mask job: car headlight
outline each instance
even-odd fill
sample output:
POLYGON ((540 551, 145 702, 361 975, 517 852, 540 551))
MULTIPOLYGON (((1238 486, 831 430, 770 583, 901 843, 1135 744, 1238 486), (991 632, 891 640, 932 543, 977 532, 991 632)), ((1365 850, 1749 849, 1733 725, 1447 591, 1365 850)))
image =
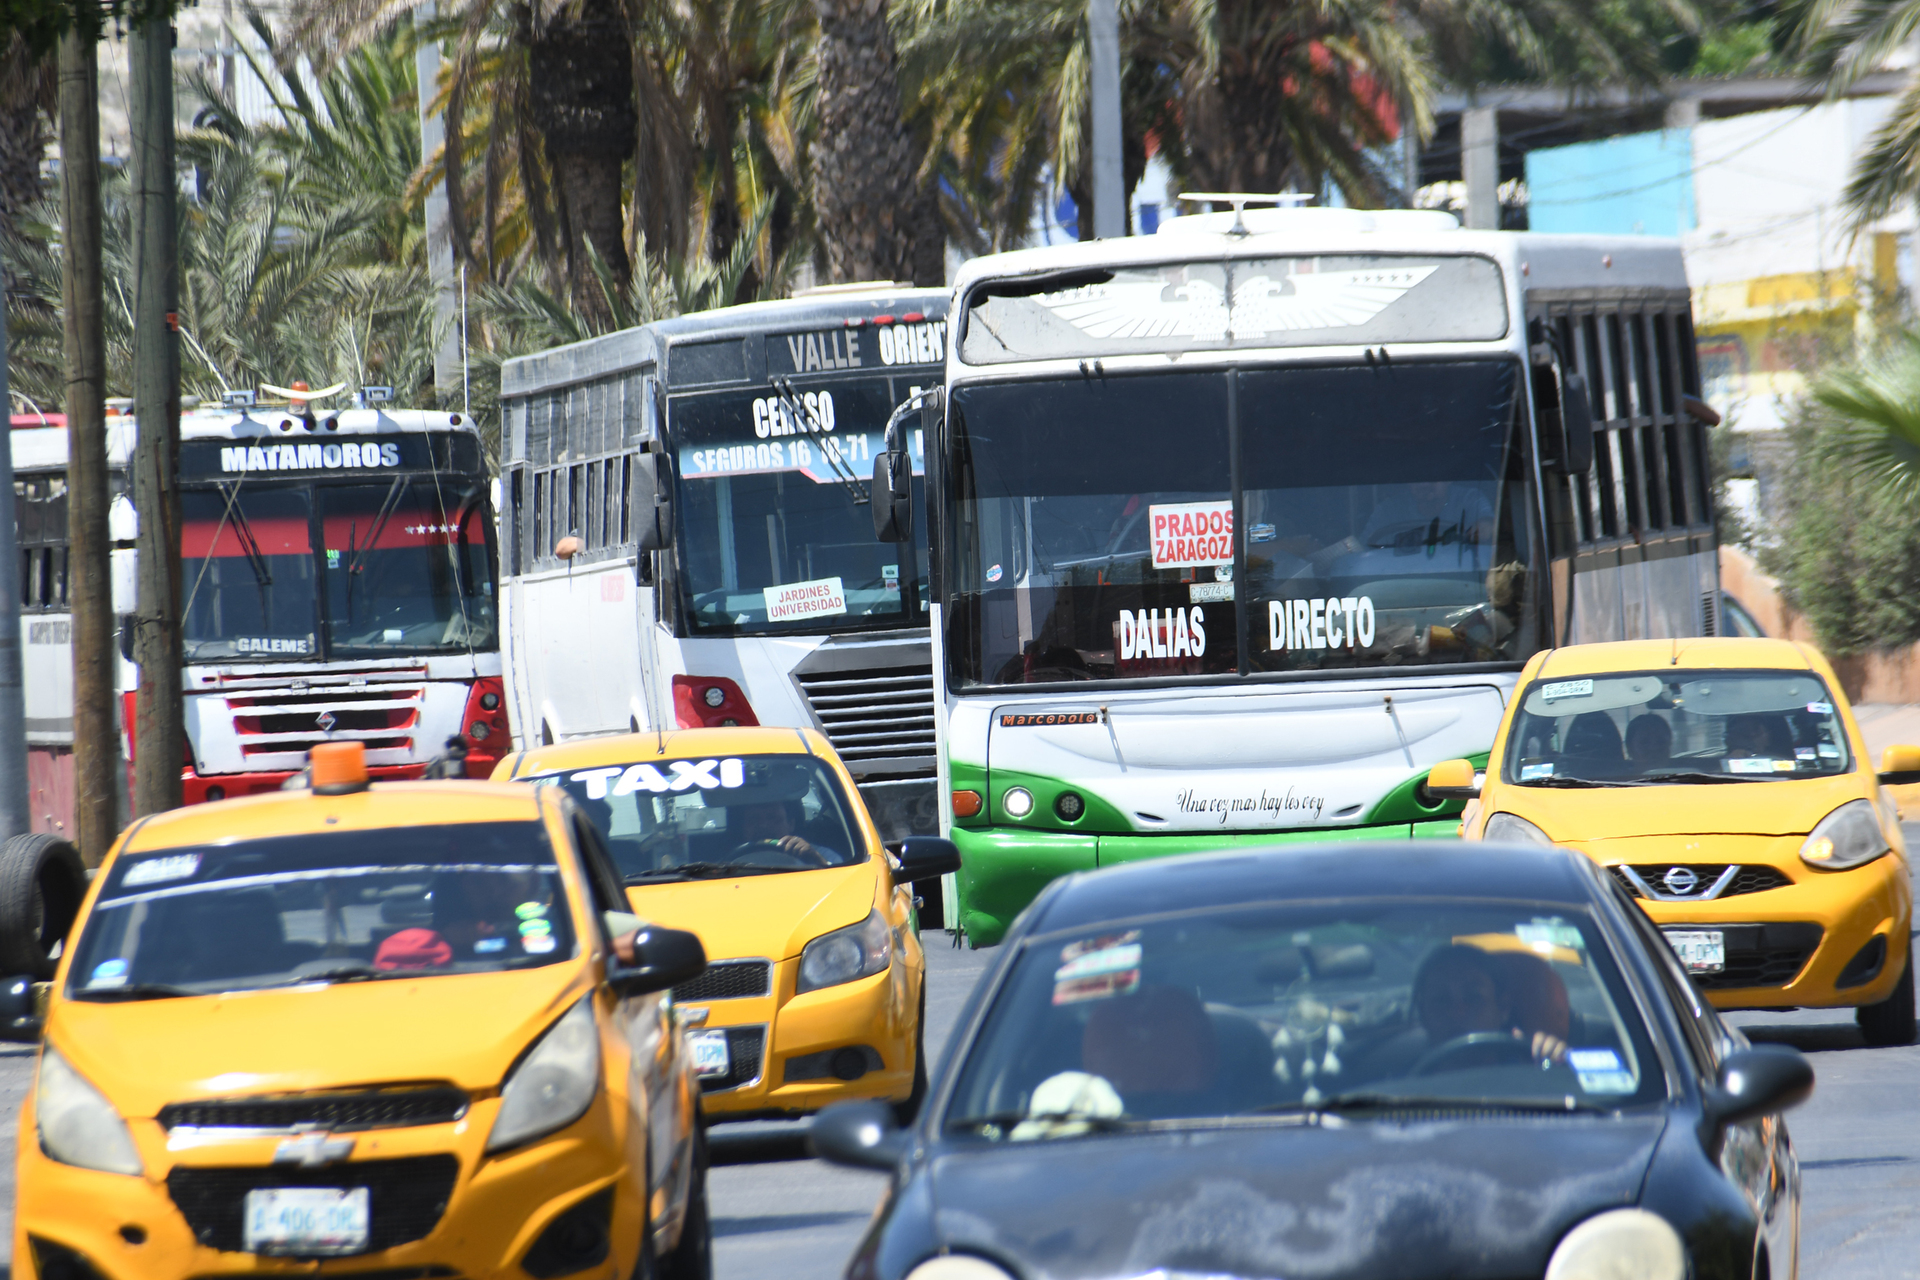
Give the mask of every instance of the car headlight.
POLYGON ((511 1147, 570 1124, 585 1112, 598 1091, 599 1039, 590 996, 579 1001, 551 1027, 509 1075, 502 1089, 502 1103, 486 1145, 489 1153, 511 1147))
POLYGON ((816 937, 803 949, 796 991, 800 993, 846 983, 881 972, 889 966, 892 952, 892 932, 884 916, 876 908, 863 922, 816 937))
POLYGON ((1800 857, 1811 866, 1832 870, 1853 868, 1874 860, 1890 850, 1874 807, 1867 799, 1850 801, 1832 811, 1815 826, 1800 849, 1800 857))
POLYGON ((1537 825, 1510 813, 1498 812, 1490 817, 1483 831, 1482 839, 1486 841, 1505 841, 1518 843, 1550 845, 1552 841, 1537 825))
POLYGON ((977 1255, 959 1254, 948 1254, 927 1259, 907 1273, 906 1280, 1013 1280, 1009 1272, 977 1255))
POLYGON ((36 1097, 36 1120, 41 1148, 51 1158, 65 1164, 106 1172, 138 1176, 144 1169, 126 1123, 102 1093, 75 1070, 53 1047, 47 1046, 41 1056, 36 1097))
POLYGON ((1685 1248, 1677 1232, 1661 1217, 1644 1209, 1630 1208, 1604 1212, 1578 1224, 1559 1242, 1545 1271, 1545 1280, 1615 1280, 1619 1277, 1632 1277, 1636 1280, 1684 1280, 1687 1270, 1685 1248))

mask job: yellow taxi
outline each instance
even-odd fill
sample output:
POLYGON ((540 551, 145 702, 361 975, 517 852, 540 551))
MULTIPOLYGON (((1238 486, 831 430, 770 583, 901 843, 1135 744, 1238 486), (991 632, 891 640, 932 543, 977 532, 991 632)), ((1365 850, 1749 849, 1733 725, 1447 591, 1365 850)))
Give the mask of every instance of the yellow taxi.
POLYGON ((822 734, 787 728, 716 728, 594 738, 535 748, 504 758, 492 776, 564 791, 591 821, 621 872, 634 913, 700 935, 711 959, 703 975, 673 989, 693 1032, 692 1043, 710 1120, 805 1114, 845 1099, 888 1100, 910 1118, 926 1091, 927 1068, 923 1051, 924 957, 917 935, 910 883, 957 869, 960 858, 949 841, 910 837, 896 859, 886 850, 844 766, 822 734))
POLYGON ((1660 929, 1714 1005, 1725 1008, 1853 1007, 1865 1038, 1875 1044, 1910 1044, 1915 1034, 1914 981, 1909 953, 1911 888, 1897 809, 1880 784, 1920 778, 1920 749, 1890 747, 1877 774, 1833 670, 1815 649, 1795 642, 1756 638, 1699 638, 1581 645, 1539 653, 1526 665, 1494 741, 1483 780, 1466 760, 1443 762, 1428 775, 1430 793, 1474 797, 1461 828, 1466 839, 1553 843, 1582 851, 1603 865, 1660 929))
POLYGON ((593 863, 593 844, 562 794, 477 782, 369 783, 359 743, 316 748, 309 789, 191 807, 139 821, 120 837, 92 884, 48 994, 36 1083, 19 1116, 13 1270, 23 1280, 100 1280, 314 1275, 606 1280, 711 1274, 704 1139, 687 1051, 663 991, 705 966, 697 937, 633 923, 611 868, 593 863))

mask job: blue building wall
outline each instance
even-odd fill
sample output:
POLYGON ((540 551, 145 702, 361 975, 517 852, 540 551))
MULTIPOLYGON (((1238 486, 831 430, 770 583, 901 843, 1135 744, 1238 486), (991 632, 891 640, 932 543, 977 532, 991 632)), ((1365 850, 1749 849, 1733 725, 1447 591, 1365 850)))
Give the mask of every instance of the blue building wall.
POLYGON ((1545 232, 1596 234, 1638 234, 1673 237, 1696 227, 1692 167, 1691 135, 1689 130, 1664 130, 1532 151, 1526 157, 1530 230, 1545 232))

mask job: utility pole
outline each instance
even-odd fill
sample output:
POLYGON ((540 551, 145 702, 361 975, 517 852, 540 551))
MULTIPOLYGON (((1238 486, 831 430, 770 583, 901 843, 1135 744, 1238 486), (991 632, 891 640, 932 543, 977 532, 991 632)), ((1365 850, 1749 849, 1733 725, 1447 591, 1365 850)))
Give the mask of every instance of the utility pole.
POLYGON ((1123 156, 1118 12, 1116 0, 1088 0, 1092 158, 1093 228, 1096 239, 1117 238, 1126 236, 1126 199, 1123 156))
POLYGON ((1495 107, 1469 106, 1461 114, 1462 164, 1463 184, 1466 190, 1466 228, 1471 229, 1498 230, 1500 226, 1498 128, 1498 113, 1495 107))
POLYGON ((177 807, 182 803, 183 716, 181 684, 179 434, 177 183, 174 159, 173 28, 166 16, 153 16, 132 30, 128 43, 131 87, 130 120, 133 146, 135 291, 134 304, 134 383, 137 432, 133 459, 132 496, 137 517, 137 586, 132 653, 140 674, 135 709, 133 815, 140 816, 177 807))
POLYGON ((111 601, 104 403, 105 375, 102 239, 98 121, 97 30, 81 23, 60 37, 58 61, 59 130, 61 147, 64 345, 69 443, 69 569, 74 698, 73 739, 75 838, 84 861, 97 867, 117 833, 120 751, 114 704, 114 620, 111 601))
POLYGON ((0 841, 29 831, 30 819, 21 645, 21 590, 11 446, 10 405, 6 311, 7 275, 0 267, 0 414, 6 415, 5 436, 0 438, 0 841))
MULTIPOLYGON (((435 332, 440 335, 434 361, 435 395, 442 405, 450 402, 460 382, 462 355, 455 319, 457 298, 447 190, 444 177, 429 183, 424 203, 427 261, 434 294, 435 332)), ((432 105, 438 94, 442 57, 438 40, 420 39, 416 45, 415 60, 422 164, 429 164, 445 142, 444 118, 432 105)), ((437 5, 431 0, 414 8, 413 19, 417 29, 430 25, 437 17, 437 5)))

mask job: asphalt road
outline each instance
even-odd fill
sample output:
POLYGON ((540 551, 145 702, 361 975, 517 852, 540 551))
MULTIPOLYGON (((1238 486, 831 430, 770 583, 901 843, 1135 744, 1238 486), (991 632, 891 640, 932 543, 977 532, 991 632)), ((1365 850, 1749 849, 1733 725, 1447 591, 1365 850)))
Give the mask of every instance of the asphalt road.
MULTIPOLYGON (((1920 1278, 1920 1088, 1920 1047, 1874 1050, 1863 1046, 1850 1015, 1835 1010, 1777 1014, 1732 1014, 1751 1038, 1791 1043, 1812 1056, 1819 1080, 1815 1097, 1790 1117, 1789 1127, 1801 1157, 1804 1181, 1800 1275, 1811 1280, 1854 1280, 1860 1276, 1920 1278)), ((800 1124, 718 1126, 713 1135, 715 1167, 711 1175, 717 1280, 828 1280, 839 1277, 881 1194, 884 1176, 834 1167, 807 1158, 800 1124)), ((964 1000, 991 954, 953 949, 938 931, 924 935, 929 963, 927 1046, 937 1060, 964 1000)), ((31 1077, 32 1051, 24 1046, 0 1045, 0 1260, 10 1259, 12 1233, 14 1116, 31 1077)), ((1920 850, 1920 822, 1906 826, 1909 849, 1920 850)))

